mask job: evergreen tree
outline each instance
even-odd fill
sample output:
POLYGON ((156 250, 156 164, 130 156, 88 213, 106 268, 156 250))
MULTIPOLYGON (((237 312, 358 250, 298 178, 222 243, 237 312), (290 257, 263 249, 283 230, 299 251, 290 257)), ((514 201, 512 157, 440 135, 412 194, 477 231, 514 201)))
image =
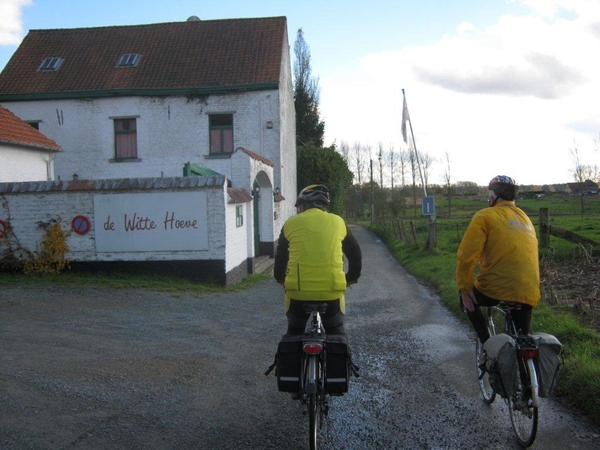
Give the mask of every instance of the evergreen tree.
POLYGON ((323 145, 325 123, 320 119, 318 106, 319 100, 319 94, 318 79, 314 78, 311 73, 310 58, 310 50, 304 38, 302 29, 298 29, 297 38, 294 45, 295 60, 294 67, 294 99, 296 115, 296 124, 297 146, 302 146, 311 144, 321 148, 323 145))
POLYGON ((298 191, 307 186, 313 184, 324 184, 329 188, 331 199, 330 211, 342 215, 344 214, 346 191, 352 184, 353 180, 353 174, 349 169, 341 154, 336 151, 334 146, 322 148, 312 145, 300 146, 297 153, 297 173, 298 191))

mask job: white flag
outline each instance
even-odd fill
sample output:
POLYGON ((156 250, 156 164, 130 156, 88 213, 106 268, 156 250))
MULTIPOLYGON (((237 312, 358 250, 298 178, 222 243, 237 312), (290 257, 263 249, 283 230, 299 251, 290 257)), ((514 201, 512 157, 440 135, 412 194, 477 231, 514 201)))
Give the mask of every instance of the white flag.
POLYGON ((409 119, 410 120, 406 102, 406 99, 403 92, 403 102, 402 121, 401 128, 403 139, 405 143, 408 143, 407 134, 407 127, 406 123, 409 119))

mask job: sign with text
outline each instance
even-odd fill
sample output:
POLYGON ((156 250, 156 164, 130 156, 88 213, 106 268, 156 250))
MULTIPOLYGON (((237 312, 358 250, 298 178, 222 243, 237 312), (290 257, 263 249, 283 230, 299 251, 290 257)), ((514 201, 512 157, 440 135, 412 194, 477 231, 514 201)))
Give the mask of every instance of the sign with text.
POLYGON ((205 192, 170 192, 168 193, 118 194, 94 195, 94 221, 97 252, 164 251, 191 250, 208 250, 207 215, 207 201, 205 192))

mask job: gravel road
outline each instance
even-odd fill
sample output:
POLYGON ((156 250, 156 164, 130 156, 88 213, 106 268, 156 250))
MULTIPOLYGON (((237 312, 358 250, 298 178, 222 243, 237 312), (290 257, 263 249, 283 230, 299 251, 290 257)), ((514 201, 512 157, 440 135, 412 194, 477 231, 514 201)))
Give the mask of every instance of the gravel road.
MULTIPOLYGON (((271 280, 244 292, 198 295, 96 287, 81 289, 61 286, 9 285, 0 286, 0 450, 85 449, 96 450, 171 449, 306 449, 308 444, 308 421, 299 402, 293 402, 287 394, 277 392, 275 377, 263 374, 272 361, 278 340, 286 328, 281 287, 271 280)), ((360 227, 352 228, 363 247, 364 265, 363 277, 347 294, 347 329, 362 377, 352 380, 350 394, 332 400, 331 410, 319 437, 322 449, 517 449, 506 407, 500 399, 488 407, 482 402, 475 379, 473 338, 468 328, 449 313, 434 295, 397 264, 383 244, 373 235, 360 227)), ((552 399, 544 399, 540 411, 540 427, 534 449, 599 449, 600 429, 552 399)))

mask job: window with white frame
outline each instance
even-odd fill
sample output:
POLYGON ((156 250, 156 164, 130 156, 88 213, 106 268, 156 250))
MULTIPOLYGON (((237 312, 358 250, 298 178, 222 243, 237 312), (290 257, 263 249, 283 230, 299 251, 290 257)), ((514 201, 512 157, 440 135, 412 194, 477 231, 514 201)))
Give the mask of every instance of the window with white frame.
POLYGON ((116 65, 117 68, 127 68, 136 67, 138 64, 140 59, 140 55, 136 53, 131 53, 133 54, 125 54, 120 57, 116 65))
POLYGON ((58 69, 61 65, 63 61, 63 59, 58 57, 46 57, 42 62, 38 68, 39 73, 40 72, 48 72, 57 71, 58 69))

